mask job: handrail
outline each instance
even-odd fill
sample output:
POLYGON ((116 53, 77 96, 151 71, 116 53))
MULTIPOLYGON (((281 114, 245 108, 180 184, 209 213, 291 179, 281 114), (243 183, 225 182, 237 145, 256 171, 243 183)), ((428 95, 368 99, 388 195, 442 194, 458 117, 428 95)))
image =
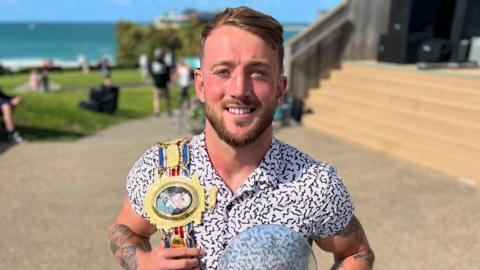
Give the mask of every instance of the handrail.
POLYGON ((318 35, 322 34, 325 30, 331 28, 332 25, 335 26, 338 24, 338 20, 345 20, 348 16, 348 8, 350 0, 343 0, 343 2, 327 14, 322 18, 306 28, 301 32, 286 43, 286 46, 291 48, 290 53, 295 54, 297 50, 302 49, 299 47, 305 46, 305 44, 309 44, 313 43, 318 42, 318 35))
POLYGON ((342 3, 322 18, 304 30, 285 44, 285 63, 284 61, 285 72, 290 79, 289 88, 294 98, 302 100, 308 95, 309 88, 318 86, 321 77, 326 75, 332 67, 340 66, 340 58, 350 33, 348 28, 350 20, 349 15, 350 0, 343 0, 342 3))

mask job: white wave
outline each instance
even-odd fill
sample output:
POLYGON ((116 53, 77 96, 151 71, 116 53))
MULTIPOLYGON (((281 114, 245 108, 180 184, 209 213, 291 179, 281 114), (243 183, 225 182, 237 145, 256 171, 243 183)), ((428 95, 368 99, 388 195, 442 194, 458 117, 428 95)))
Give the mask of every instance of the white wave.
MULTIPOLYGON (((35 68, 41 68, 46 58, 0 58, 0 65, 14 72, 18 71, 22 69, 35 68)), ((70 68, 80 68, 80 63, 76 60, 70 60, 55 58, 50 59, 55 67, 70 68)), ((108 58, 111 65, 115 65, 114 57, 111 55, 107 55, 103 58, 108 58)), ((99 60, 88 60, 89 65, 97 65, 99 60)))

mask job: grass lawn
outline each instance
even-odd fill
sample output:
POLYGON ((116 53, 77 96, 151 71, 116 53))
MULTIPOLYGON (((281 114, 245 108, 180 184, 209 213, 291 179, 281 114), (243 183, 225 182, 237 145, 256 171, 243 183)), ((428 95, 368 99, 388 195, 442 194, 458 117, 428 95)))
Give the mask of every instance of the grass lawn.
MULTIPOLYGON (((64 71, 54 71, 49 73, 49 79, 55 83, 59 84, 63 90, 83 88, 87 88, 98 85, 102 83, 102 74, 98 71, 94 70, 87 74, 83 74, 80 70, 68 70, 64 71)), ((120 69, 118 70, 113 70, 112 75, 112 79, 114 83, 122 85, 136 83, 141 83, 141 76, 137 69, 120 69)), ((17 86, 27 83, 29 79, 29 74, 25 74, 13 74, 0 76, 0 86, 8 93, 12 93, 17 86)))
MULTIPOLYGON (((79 102, 88 100, 89 89, 93 86, 100 85, 102 78, 99 72, 95 72, 85 75, 78 71, 66 71, 50 74, 50 79, 61 85, 62 90, 53 92, 41 93, 32 92, 17 94, 22 97, 23 103, 15 110, 15 123, 22 136, 31 141, 42 140, 73 140, 88 135, 117 123, 128 120, 146 116, 152 114, 152 89, 149 85, 132 87, 126 87, 121 85, 142 84, 139 72, 135 70, 113 70, 112 75, 113 83, 121 86, 120 90, 118 108, 116 113, 112 115, 96 113, 80 109, 79 102)), ((26 82, 29 75, 23 74, 0 76, 0 86, 9 94, 14 94, 15 87, 26 82)), ((171 89, 172 105, 177 104, 178 99, 177 88, 171 89)), ((6 136, 3 131, 0 136, 0 141, 6 141, 6 136)), ((162 104, 160 108, 164 109, 166 105, 162 104)))

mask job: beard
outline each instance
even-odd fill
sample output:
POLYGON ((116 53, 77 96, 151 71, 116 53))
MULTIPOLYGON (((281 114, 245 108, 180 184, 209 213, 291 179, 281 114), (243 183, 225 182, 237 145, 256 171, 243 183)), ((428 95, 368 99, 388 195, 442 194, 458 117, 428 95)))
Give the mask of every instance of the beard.
MULTIPOLYGON (((208 102, 205 102, 205 110, 207 119, 220 138, 229 145, 233 147, 242 147, 250 144, 256 141, 272 124, 276 107, 274 104, 261 108, 258 114, 260 117, 258 122, 253 124, 253 126, 246 134, 240 135, 233 134, 226 129, 225 123, 221 116, 215 114, 214 109, 208 102)), ((248 100, 235 100, 229 104, 242 105, 250 105, 255 102, 248 100)), ((234 124, 240 127, 247 126, 249 122, 242 120, 236 120, 234 124)), ((256 110, 260 109, 257 106, 256 110)))

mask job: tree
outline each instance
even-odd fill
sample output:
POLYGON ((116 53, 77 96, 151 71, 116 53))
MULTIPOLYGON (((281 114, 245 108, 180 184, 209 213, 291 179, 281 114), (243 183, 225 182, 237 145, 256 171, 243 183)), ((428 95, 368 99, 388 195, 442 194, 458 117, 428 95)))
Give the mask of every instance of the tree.
POLYGON ((117 25, 117 58, 119 65, 137 65, 138 57, 143 53, 147 54, 151 58, 154 49, 159 47, 165 50, 168 48, 174 50, 178 56, 193 56, 197 55, 198 50, 200 43, 201 33, 205 23, 197 23, 189 21, 179 28, 175 29, 157 29, 151 24, 144 26, 138 24, 126 22, 119 22, 117 25))
POLYGON ((138 24, 131 23, 127 22, 118 22, 116 31, 117 37, 117 60, 120 65, 136 65, 138 57, 144 49, 142 44, 144 44, 144 37, 145 37, 143 28, 138 24))

